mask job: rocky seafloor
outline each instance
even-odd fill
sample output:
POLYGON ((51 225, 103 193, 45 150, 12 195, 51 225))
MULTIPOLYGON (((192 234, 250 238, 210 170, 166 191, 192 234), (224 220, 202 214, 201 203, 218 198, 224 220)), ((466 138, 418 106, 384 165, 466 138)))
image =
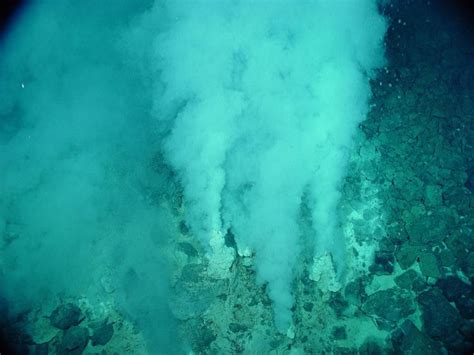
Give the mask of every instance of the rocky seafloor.
MULTIPOLYGON (((294 328, 290 334, 280 334, 274 326, 271 302, 265 292, 265 285, 257 286, 251 257, 238 257, 232 266, 230 279, 214 280, 206 272, 206 261, 202 248, 182 222, 183 215, 179 197, 170 206, 181 229, 180 239, 170 241, 166 252, 172 266, 170 309, 177 320, 179 337, 189 353, 209 354, 471 354, 474 350, 474 61, 474 42, 472 34, 458 22, 448 21, 441 11, 425 2, 402 1, 387 9, 391 24, 386 38, 388 64, 373 83, 372 111, 361 125, 344 184, 340 210, 341 221, 346 238, 348 262, 352 269, 340 290, 333 292, 311 279, 309 274, 311 255, 307 255, 294 282, 294 328)), ((113 288, 104 277, 101 286, 109 296, 98 304, 82 297, 60 296, 49 304, 20 316, 5 336, 17 345, 18 352, 41 354, 146 354, 146 341, 139 326, 120 312, 115 304, 113 288)))

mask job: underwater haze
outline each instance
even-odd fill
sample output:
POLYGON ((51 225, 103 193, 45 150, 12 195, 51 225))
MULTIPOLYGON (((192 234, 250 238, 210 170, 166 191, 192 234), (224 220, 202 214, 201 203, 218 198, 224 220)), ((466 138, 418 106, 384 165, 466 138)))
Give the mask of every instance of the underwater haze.
POLYGON ((462 2, 394 0, 158 0, 74 1, 30 0, 3 4, 0 46, 0 353, 11 354, 370 354, 376 353, 459 354, 473 352, 474 310, 474 41, 470 9, 462 2))

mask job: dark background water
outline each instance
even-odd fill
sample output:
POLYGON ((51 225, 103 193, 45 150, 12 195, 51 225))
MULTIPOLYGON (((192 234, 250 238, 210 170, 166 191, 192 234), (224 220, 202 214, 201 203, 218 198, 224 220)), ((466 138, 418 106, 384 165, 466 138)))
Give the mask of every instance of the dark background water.
POLYGON ((27 2, 26 0, 2 0, 0 7, 0 37, 4 36, 6 30, 7 31, 14 20, 15 16, 27 2))

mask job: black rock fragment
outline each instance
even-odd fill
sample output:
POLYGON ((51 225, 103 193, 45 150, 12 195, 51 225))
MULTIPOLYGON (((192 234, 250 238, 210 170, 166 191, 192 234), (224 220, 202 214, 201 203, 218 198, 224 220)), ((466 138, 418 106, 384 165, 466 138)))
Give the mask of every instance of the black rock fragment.
POLYGON ((81 354, 87 345, 89 338, 89 334, 87 329, 83 327, 78 326, 74 326, 66 330, 60 342, 57 347, 58 354, 66 354, 70 355, 72 354, 77 355, 81 354))
POLYGON ((108 343, 112 337, 114 333, 114 331, 113 324, 104 322, 94 329, 93 330, 91 338, 91 342, 93 346, 102 345, 104 345, 108 343))
POLYGON ((50 317, 50 321, 53 326, 57 328, 65 330, 75 325, 79 324, 83 317, 82 313, 78 306, 71 303, 69 303, 62 305, 58 306, 52 313, 50 317))

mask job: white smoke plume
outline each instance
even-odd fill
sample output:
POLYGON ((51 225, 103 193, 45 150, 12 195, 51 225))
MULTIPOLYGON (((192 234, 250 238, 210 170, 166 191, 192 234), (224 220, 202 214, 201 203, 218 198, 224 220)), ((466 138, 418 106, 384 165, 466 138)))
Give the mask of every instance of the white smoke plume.
POLYGON ((153 61, 160 80, 156 93, 157 119, 168 122, 169 133, 165 140, 167 156, 173 167, 178 171, 185 194, 188 224, 206 246, 212 246, 216 234, 223 236, 230 228, 241 251, 249 249, 255 252, 257 274, 260 281, 269 283, 267 289, 274 304, 276 325, 283 331, 291 324, 291 282, 300 251, 300 233, 298 217, 304 196, 312 212, 316 253, 331 252, 340 270, 343 266, 343 240, 337 230, 337 207, 340 196, 339 187, 344 176, 346 162, 357 127, 367 114, 370 95, 369 79, 384 62, 383 42, 386 26, 375 1, 245 1, 224 0, 220 1, 170 1, 154 9, 150 17, 159 18, 166 14, 169 22, 155 39, 153 61))

